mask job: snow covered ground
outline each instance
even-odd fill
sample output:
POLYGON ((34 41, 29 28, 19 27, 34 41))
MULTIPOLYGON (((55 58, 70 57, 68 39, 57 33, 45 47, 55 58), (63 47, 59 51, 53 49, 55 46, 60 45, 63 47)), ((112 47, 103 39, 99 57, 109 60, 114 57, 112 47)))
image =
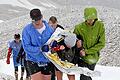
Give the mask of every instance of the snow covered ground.
MULTIPOLYGON (((119 80, 120 78, 120 67, 111 67, 105 66, 97 65, 95 70, 102 72, 101 73, 101 77, 93 77, 92 76, 93 80, 119 80)), ((6 59, 0 60, 0 73, 2 73, 12 76, 14 76, 14 70, 12 61, 12 57, 11 60, 11 64, 9 65, 6 64, 6 59)), ((66 75, 65 73, 63 76, 63 80, 68 80, 67 76, 66 75)), ((76 78, 75 80, 79 80, 79 76, 77 73, 76 78)), ((20 68, 18 69, 20 70, 20 68)), ((20 71, 19 72, 20 75, 20 71)))
MULTIPOLYGON (((83 10, 85 7, 86 6, 95 6, 98 10, 99 15, 100 19, 104 22, 106 30, 106 44, 105 48, 101 51, 101 57, 99 63, 100 64, 102 65, 96 65, 96 70, 97 70, 101 71, 102 75, 101 77, 93 77, 93 80, 119 80, 120 78, 119 73, 120 75, 120 67, 107 67, 110 66, 120 66, 120 35, 119 37, 120 31, 120 5, 120 1, 118 0, 74 0, 76 1, 72 0, 0 0, 0 58, 5 58, 6 56, 7 45, 6 43, 8 40, 13 38, 13 34, 17 32, 21 33, 22 30, 24 25, 28 22, 30 21, 28 14, 30 10, 31 9, 35 7, 39 8, 42 10, 48 9, 46 11, 42 11, 43 15, 44 13, 44 18, 48 20, 50 16, 54 15, 55 16, 58 18, 59 23, 63 26, 68 28, 72 27, 76 24, 83 21, 83 10), (55 9, 50 9, 51 7, 55 9), (105 66, 100 66, 103 65, 105 66)), ((8 74, 9 75, 14 76, 14 70, 12 64, 8 65, 5 63, 5 59, 1 60, 0 61, 0 73, 8 74)), ((77 75, 75 80, 79 80, 79 75, 77 75)), ((68 80, 65 74, 64 75, 64 80, 68 80)))
POLYGON ((0 20, 0 23, 5 22, 2 20, 0 20))
MULTIPOLYGON (((111 8, 99 6, 93 6, 97 8, 100 20, 102 20, 104 22, 106 31, 106 45, 104 49, 101 52, 100 64, 110 66, 120 66, 120 35, 119 37, 120 31, 120 15, 119 17, 120 11, 117 9, 111 8)), ((74 28, 75 25, 83 21, 84 20, 83 15, 83 11, 86 6, 69 6, 67 7, 66 7, 54 9, 42 11, 43 15, 44 13, 44 18, 48 20, 50 16, 54 15, 55 16, 58 18, 58 22, 65 28, 74 28)), ((8 40, 12 39, 14 34, 17 33, 21 33, 21 32, 23 28, 26 23, 30 22, 30 20, 29 16, 22 16, 22 17, 11 20, 1 24, 0 27, 0 46, 0 54, 1 52, 0 58, 4 58, 6 57, 7 43, 8 40)))
POLYGON ((45 0, 47 1, 44 0, 40 1, 39 0, 35 1, 33 0, 31 3, 29 0, 0 0, 0 20, 6 20, 4 21, 8 20, 12 20, 11 19, 25 15, 30 12, 28 11, 34 8, 38 8, 43 11, 43 10, 51 8, 56 8, 57 5, 54 4, 50 1, 45 0), (38 4, 40 5, 37 5, 33 3, 36 2, 38 4))
POLYGON ((120 10, 120 6, 118 5, 120 5, 120 1, 118 0, 74 0, 76 1, 72 0, 0 0, 0 20, 6 20, 4 21, 8 20, 18 17, 25 15, 30 12, 28 11, 32 8, 37 7, 35 8, 40 8, 42 10, 53 8, 59 8, 65 6, 71 6, 69 5, 74 6, 78 5, 81 6, 91 5, 96 6, 103 6, 113 8, 115 8, 120 10), (7 17, 4 17, 5 16, 7 17))
MULTIPOLYGON (((27 8, 25 9, 30 9, 30 10, 34 8, 40 8, 42 10, 46 9, 45 8, 31 4, 28 0, 0 0, 0 4, 9 4, 13 6, 17 6, 27 8)), ((46 3, 46 5, 47 5, 47 4, 46 3)))

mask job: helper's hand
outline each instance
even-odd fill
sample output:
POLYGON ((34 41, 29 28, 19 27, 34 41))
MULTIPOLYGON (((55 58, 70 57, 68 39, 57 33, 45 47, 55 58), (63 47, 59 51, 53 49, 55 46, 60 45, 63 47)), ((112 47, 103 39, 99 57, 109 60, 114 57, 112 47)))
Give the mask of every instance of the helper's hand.
POLYGON ((77 48, 81 48, 82 46, 82 40, 77 40, 77 44, 76 42, 77 46, 77 48))
POLYGON ((50 47, 48 46, 50 45, 45 45, 41 48, 43 52, 48 52, 50 47))
POLYGON ((55 52, 60 51, 65 49, 66 48, 62 45, 60 46, 59 46, 52 48, 52 51, 55 52))
POLYGON ((60 47, 60 50, 64 50, 65 48, 62 44, 60 47))
POLYGON ((84 49, 82 50, 80 50, 80 55, 81 57, 85 56, 85 52, 84 49))

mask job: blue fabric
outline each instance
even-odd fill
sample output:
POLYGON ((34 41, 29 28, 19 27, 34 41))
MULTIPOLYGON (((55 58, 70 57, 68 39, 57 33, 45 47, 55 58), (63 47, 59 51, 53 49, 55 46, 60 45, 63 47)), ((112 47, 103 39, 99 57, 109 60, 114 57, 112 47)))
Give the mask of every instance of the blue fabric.
POLYGON ((11 41, 9 44, 9 48, 13 49, 12 50, 13 57, 13 61, 14 67, 21 65, 20 64, 16 62, 16 59, 20 50, 21 46, 21 40, 20 43, 16 43, 15 40, 11 41))
POLYGON ((23 30, 22 35, 22 39, 23 47, 26 53, 26 59, 30 61, 37 62, 49 62, 49 60, 42 54, 41 50, 40 50, 42 46, 46 43, 52 34, 54 30, 50 27, 46 21, 43 21, 44 25, 45 23, 46 28, 42 33, 41 35, 36 29, 35 29, 33 24, 31 23, 26 26, 25 27, 23 30))

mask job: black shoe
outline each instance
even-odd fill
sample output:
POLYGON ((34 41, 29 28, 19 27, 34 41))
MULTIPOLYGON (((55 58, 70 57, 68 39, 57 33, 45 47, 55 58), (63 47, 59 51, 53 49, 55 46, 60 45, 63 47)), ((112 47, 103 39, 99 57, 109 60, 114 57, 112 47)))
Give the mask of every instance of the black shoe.
POLYGON ((23 77, 21 77, 20 80, 23 80, 23 77))
POLYGON ((26 80, 31 80, 31 78, 30 77, 26 77, 26 80))

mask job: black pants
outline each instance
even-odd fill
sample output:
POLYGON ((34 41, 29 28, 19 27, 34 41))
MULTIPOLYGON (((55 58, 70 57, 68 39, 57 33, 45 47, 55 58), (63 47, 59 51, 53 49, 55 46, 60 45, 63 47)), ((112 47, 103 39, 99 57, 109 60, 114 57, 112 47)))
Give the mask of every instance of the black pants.
MULTIPOLYGON (((24 68, 25 67, 21 66, 21 71, 24 72, 24 68)), ((18 71, 18 66, 16 66, 15 69, 15 71, 19 72, 18 71)))
POLYGON ((51 66, 52 67, 51 70, 52 74, 51 72, 51 80, 55 80, 55 67, 53 63, 51 66))
MULTIPOLYGON (((79 59, 78 66, 82 67, 86 67, 91 70, 94 70, 95 69, 95 65, 97 64, 94 64, 90 65, 84 62, 83 60, 79 59)), ((83 74, 80 75, 80 80, 91 80, 93 79, 89 76, 87 76, 83 74)))

